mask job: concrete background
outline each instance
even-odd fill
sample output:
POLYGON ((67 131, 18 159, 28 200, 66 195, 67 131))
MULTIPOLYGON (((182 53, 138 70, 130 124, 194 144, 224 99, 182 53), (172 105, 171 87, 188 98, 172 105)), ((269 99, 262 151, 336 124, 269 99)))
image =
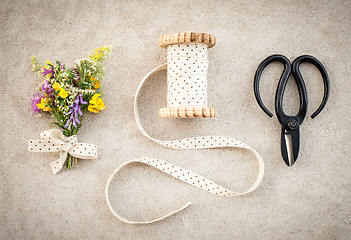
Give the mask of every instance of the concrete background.
MULTIPOLYGON (((2 239, 351 239, 350 111, 351 31, 351 1, 343 1, 101 1, 0 1, 0 48, 1 113, 0 208, 0 235, 2 239), (114 169, 128 160, 144 156, 158 157, 203 175, 227 187, 240 190, 249 184, 258 169, 252 156, 244 151, 226 150, 172 151, 150 141, 139 133, 133 115, 133 100, 136 89, 143 75, 166 60, 166 51, 157 46, 157 39, 161 34, 184 31, 207 32, 217 37, 217 45, 209 51, 209 104, 217 109, 218 116, 214 119, 180 120, 159 119, 157 115, 158 108, 166 105, 166 73, 161 71, 142 90, 140 113, 145 127, 153 136, 163 139, 175 139, 200 135, 224 135, 242 140, 258 151, 265 160, 266 168, 264 180, 257 190, 246 196, 234 198, 220 198, 182 183, 146 166, 135 165, 123 170, 112 186, 115 207, 124 216, 132 220, 145 220, 159 217, 191 200, 194 204, 184 211, 158 223, 140 226, 128 225, 121 222, 112 215, 105 201, 104 190, 107 179, 114 169), (99 145, 99 158, 95 160, 81 160, 74 170, 52 175, 49 164, 58 154, 27 153, 27 139, 37 139, 40 132, 50 128, 50 118, 31 116, 29 100, 40 80, 31 72, 30 57, 37 54, 39 60, 62 60, 68 65, 73 64, 73 60, 87 56, 93 48, 110 43, 114 47, 112 57, 107 61, 104 83, 106 110, 85 122, 79 133, 79 140, 99 145), (280 126, 276 118, 271 119, 262 112, 254 99, 252 86, 255 69, 264 58, 275 53, 281 53, 292 60, 302 54, 311 54, 323 62, 330 76, 331 94, 325 110, 314 120, 307 116, 301 128, 301 146, 299 158, 293 167, 287 168, 280 155, 280 126)), ((312 65, 304 64, 302 70, 307 86, 309 102, 308 116, 317 108, 322 98, 323 86, 318 72, 312 65)), ((282 68, 281 64, 272 64, 264 73, 261 86, 263 99, 268 108, 274 111, 274 93, 282 68)), ((284 101, 285 112, 295 114, 299 105, 295 84, 290 80, 284 101)))

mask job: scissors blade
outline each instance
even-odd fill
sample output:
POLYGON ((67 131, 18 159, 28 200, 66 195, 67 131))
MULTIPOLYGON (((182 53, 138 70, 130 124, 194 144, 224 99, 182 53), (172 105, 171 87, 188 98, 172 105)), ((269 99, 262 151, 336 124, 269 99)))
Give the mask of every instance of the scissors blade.
POLYGON ((282 127, 281 138, 281 150, 282 156, 287 166, 291 166, 296 162, 299 152, 299 128, 296 129, 290 132, 288 132, 283 128, 282 127))

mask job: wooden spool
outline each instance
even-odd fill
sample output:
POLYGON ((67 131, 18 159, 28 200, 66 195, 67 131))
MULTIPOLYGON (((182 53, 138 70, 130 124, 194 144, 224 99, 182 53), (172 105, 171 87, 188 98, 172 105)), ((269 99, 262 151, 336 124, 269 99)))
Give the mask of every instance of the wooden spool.
POLYGON ((187 33, 173 33, 164 35, 160 37, 159 36, 158 42, 159 46, 163 48, 167 48, 169 45, 187 43, 200 43, 205 44, 210 48, 214 46, 216 41, 214 36, 210 34, 186 32, 187 33))
MULTIPOLYGON (((158 43, 161 48, 166 48, 170 45, 188 43, 197 43, 206 44, 210 48, 214 46, 216 41, 214 36, 210 34, 200 33, 187 32, 183 33, 173 33, 164 35, 158 38, 158 43)), ((165 118, 200 118, 215 117, 216 113, 215 108, 205 107, 199 107, 181 106, 179 107, 167 107, 159 109, 159 116, 165 118)))

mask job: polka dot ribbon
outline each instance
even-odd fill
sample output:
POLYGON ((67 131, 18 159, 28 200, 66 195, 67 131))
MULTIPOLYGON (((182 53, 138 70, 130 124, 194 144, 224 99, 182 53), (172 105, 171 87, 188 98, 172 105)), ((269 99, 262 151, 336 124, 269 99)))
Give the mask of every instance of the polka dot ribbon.
POLYGON ((51 162, 50 165, 54 174, 60 171, 66 161, 68 154, 74 157, 82 159, 97 159, 97 146, 92 144, 86 143, 78 143, 77 134, 69 137, 64 136, 61 130, 53 129, 42 132, 40 135, 41 140, 28 140, 28 151, 33 152, 60 152, 60 158, 55 161, 51 162))
POLYGON ((223 187, 208 179, 188 170, 159 159, 145 157, 128 161, 115 170, 109 178, 106 187, 105 192, 108 206, 114 215, 120 220, 126 223, 133 224, 146 224, 156 222, 166 218, 188 207, 191 203, 189 202, 184 206, 165 215, 159 218, 148 221, 131 221, 119 215, 115 210, 112 205, 109 197, 110 185, 113 180, 115 175, 124 167, 132 163, 139 163, 149 165, 179 180, 218 196, 229 197, 244 195, 254 191, 260 184, 263 178, 264 172, 264 163, 262 157, 254 150, 246 144, 238 140, 229 137, 217 136, 202 136, 170 141, 160 140, 152 138, 145 130, 142 126, 138 112, 138 98, 140 89, 146 80, 154 73, 167 68, 167 64, 163 64, 154 69, 145 76, 139 85, 136 94, 134 102, 134 112, 137 125, 142 134, 151 140, 165 147, 172 149, 177 149, 181 150, 188 149, 199 149, 229 147, 245 149, 253 153, 257 160, 258 164, 258 171, 256 179, 252 185, 245 192, 236 192, 223 187))
POLYGON ((209 63, 208 59, 207 44, 191 43, 185 44, 178 44, 167 46, 167 80, 168 84, 167 99, 167 107, 207 107, 208 98, 207 95, 207 74, 209 63))

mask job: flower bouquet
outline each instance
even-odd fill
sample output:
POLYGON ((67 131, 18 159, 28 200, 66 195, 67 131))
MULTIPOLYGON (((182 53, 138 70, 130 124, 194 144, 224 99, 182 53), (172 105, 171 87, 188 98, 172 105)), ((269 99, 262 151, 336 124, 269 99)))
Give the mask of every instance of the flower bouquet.
POLYGON ((63 130, 59 131, 56 129, 43 132, 41 136, 43 140, 29 140, 28 150, 32 151, 61 151, 60 156, 60 163, 56 163, 52 165, 54 173, 58 171, 63 167, 59 165, 66 163, 67 169, 72 169, 77 162, 77 158, 93 158, 92 154, 97 156, 95 148, 90 144, 86 146, 80 143, 78 144, 76 138, 77 131, 82 125, 83 118, 90 112, 97 113, 106 108, 101 97, 102 91, 100 87, 104 72, 103 61, 110 56, 111 50, 110 45, 93 49, 93 53, 86 58, 76 60, 74 66, 69 68, 60 62, 53 63, 47 60, 45 66, 43 66, 37 62, 36 57, 32 57, 32 70, 38 72, 38 75, 44 78, 38 87, 39 93, 36 93, 31 99, 31 103, 33 114, 48 114, 54 119, 53 123, 63 130), (80 149, 78 145, 81 145, 80 149))

